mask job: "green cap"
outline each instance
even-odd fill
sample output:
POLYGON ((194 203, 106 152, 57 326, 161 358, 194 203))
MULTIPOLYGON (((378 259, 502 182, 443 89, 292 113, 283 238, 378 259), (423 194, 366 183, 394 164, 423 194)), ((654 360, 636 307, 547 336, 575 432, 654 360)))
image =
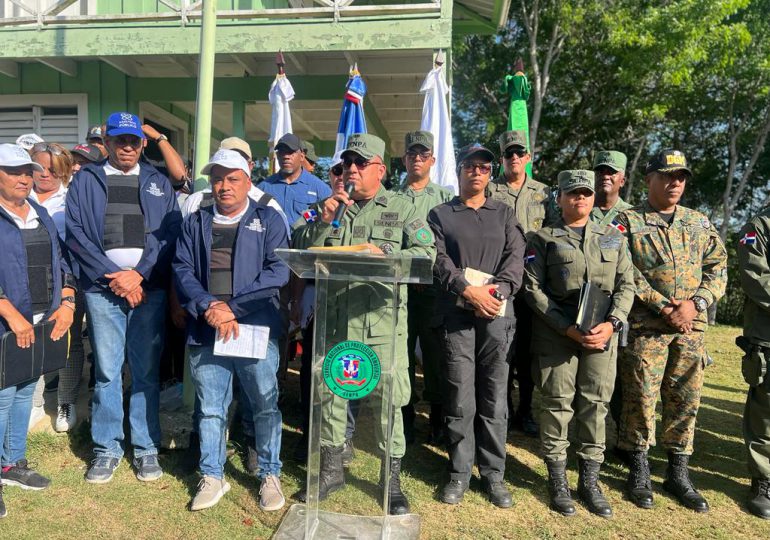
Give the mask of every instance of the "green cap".
POLYGON ((594 182, 595 176, 593 171, 585 170, 566 170, 560 172, 558 175, 558 187, 561 192, 569 192, 581 188, 589 189, 592 193, 595 192, 594 182))
POLYGON ((307 160, 315 164, 318 160, 318 156, 316 155, 314 146, 312 143, 302 140, 302 150, 305 154, 307 160))
POLYGON ((432 133, 428 131, 418 130, 406 134, 405 139, 405 150, 408 150, 415 146, 422 146, 431 151, 434 149, 434 137, 432 133))
POLYGON ((616 172, 625 171, 627 163, 627 157, 623 152, 609 150, 611 151, 601 151, 597 153, 594 159, 593 166, 594 170, 602 166, 606 166, 612 169, 616 172))
POLYGON ((342 153, 343 158, 348 152, 357 154, 365 159, 370 160, 375 157, 379 157, 384 160, 385 146, 384 141, 375 135, 364 133, 357 133, 349 135, 346 148, 342 153))
POLYGON ((506 149, 512 146, 519 146, 529 152, 529 148, 527 140, 527 135, 525 131, 521 130, 513 130, 511 131, 506 131, 501 134, 499 138, 500 152, 504 153, 506 149))

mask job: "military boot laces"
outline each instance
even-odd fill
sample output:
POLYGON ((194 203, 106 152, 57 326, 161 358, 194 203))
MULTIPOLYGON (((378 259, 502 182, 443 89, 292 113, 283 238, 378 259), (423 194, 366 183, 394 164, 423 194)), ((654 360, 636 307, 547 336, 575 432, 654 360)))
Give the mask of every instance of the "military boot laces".
POLYGON ((760 479, 754 478, 752 480, 751 493, 753 497, 747 503, 748 508, 753 515, 763 519, 770 519, 770 480, 766 479, 760 479))
POLYGON ((580 460, 580 464, 578 495, 585 504, 590 512, 601 517, 608 518, 612 517, 612 510, 610 505, 604 496, 598 484, 598 477, 600 469, 600 462, 585 460, 580 460))
POLYGON ((565 516, 571 516, 575 514, 576 510, 571 495, 566 475, 566 460, 559 462, 547 462, 548 472, 549 476, 548 480, 550 499, 550 505, 553 510, 565 516))
MULTIPOLYGON (((408 499, 402 490, 400 482, 401 462, 401 458, 391 458, 388 497, 389 502, 388 507, 388 515, 401 515, 410 513, 410 507, 408 499)), ((384 460, 381 464, 380 477, 380 487, 384 486, 385 474, 385 465, 384 460)))
POLYGON ((647 457, 647 452, 641 451, 629 452, 629 466, 630 470, 626 485, 626 492, 629 499, 638 507, 645 509, 649 509, 653 507, 653 495, 651 485, 649 463, 647 457))
POLYGON ((677 498, 683 506, 700 513, 704 513, 709 511, 709 505, 705 499, 694 487, 689 477, 688 467, 689 455, 669 453, 669 465, 667 469, 666 476, 663 486, 666 491, 677 497, 677 498))

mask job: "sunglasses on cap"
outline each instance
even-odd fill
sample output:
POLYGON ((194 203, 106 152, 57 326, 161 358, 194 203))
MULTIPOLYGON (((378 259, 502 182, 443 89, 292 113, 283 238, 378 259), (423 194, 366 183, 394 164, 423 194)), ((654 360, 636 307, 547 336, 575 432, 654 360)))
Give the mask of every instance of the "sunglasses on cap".
POLYGON ((518 147, 519 148, 512 148, 506 149, 503 155, 505 159, 511 159, 514 155, 520 158, 524 157, 527 153, 526 149, 518 147))
POLYGON ((36 143, 32 148, 32 154, 40 153, 45 152, 50 152, 54 156, 59 156, 62 154, 62 150, 49 144, 50 143, 42 142, 40 143, 36 143))
POLYGON ((373 164, 382 165, 382 163, 378 161, 371 161, 364 158, 360 156, 355 157, 347 157, 343 158, 343 169, 349 169, 354 163, 358 169, 362 170, 369 166, 373 164))
POLYGON ((463 162, 461 166, 465 172, 471 172, 477 169, 483 174, 489 174, 492 169, 492 165, 488 163, 479 163, 463 162))
POLYGON ((333 174, 337 176, 338 176, 342 175, 343 171, 343 166, 342 164, 338 164, 331 168, 332 175, 333 174))

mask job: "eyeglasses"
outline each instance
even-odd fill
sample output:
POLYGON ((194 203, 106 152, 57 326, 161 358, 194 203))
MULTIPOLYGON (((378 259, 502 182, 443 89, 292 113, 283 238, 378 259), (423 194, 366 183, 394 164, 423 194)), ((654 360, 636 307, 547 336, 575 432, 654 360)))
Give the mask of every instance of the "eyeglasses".
POLYGON ((420 152, 414 151, 406 151, 406 157, 411 160, 415 160, 418 156, 424 161, 429 160, 432 156, 432 151, 424 151, 420 152))
POLYGON ((343 168, 342 164, 338 164, 331 168, 331 173, 335 175, 336 176, 341 176, 343 172, 343 168))
POLYGON ((370 165, 374 164, 378 165, 382 165, 382 163, 378 161, 371 161, 359 156, 355 158, 349 157, 343 158, 343 169, 349 169, 354 163, 359 170, 364 169, 370 165))
POLYGON ((504 154, 505 159, 512 159, 514 155, 520 158, 524 157, 527 153, 526 149, 520 148, 510 148, 505 151, 504 154))
POLYGON ((491 164, 487 163, 473 163, 463 162, 461 166, 465 172, 473 172, 476 168, 483 174, 488 174, 491 172, 492 168, 491 164))
POLYGON ((125 134, 123 135, 119 135, 112 138, 118 147, 122 147, 129 146, 133 148, 138 148, 142 146, 143 139, 135 135, 125 134))
POLYGON ((50 144, 45 142, 37 143, 32 147, 32 154, 40 153, 45 152, 50 152, 54 156, 59 156, 63 153, 61 149, 50 144))

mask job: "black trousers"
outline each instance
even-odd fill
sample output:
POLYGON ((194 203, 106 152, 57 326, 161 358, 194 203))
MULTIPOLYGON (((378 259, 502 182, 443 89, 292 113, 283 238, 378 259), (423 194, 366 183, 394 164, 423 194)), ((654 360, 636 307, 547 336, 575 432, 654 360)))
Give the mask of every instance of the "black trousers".
POLYGON ((482 477, 492 481, 502 481, 505 468, 508 409, 507 410, 508 350, 513 338, 515 323, 513 315, 492 320, 475 317, 472 312, 456 308, 446 315, 441 329, 445 350, 442 369, 446 384, 444 411, 448 440, 450 479, 468 482, 475 459, 482 477))
POLYGON ((532 356, 530 350, 532 335, 533 313, 521 294, 514 299, 514 311, 517 324, 515 339, 509 353, 510 363, 513 368, 509 370, 508 382, 507 386, 509 414, 516 412, 519 416, 525 416, 531 413, 534 385, 532 374, 533 365, 532 356), (519 390, 519 400, 518 409, 516 408, 512 398, 514 377, 518 382, 519 390))

